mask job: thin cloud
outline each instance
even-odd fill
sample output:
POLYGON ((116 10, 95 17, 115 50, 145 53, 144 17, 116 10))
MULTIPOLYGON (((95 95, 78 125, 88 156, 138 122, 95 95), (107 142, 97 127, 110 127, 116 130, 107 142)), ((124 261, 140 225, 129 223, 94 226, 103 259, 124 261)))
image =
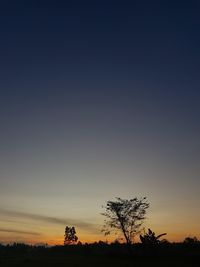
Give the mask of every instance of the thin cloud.
POLYGON ((77 219, 62 218, 58 218, 44 215, 34 214, 22 212, 6 210, 0 210, 0 214, 2 214, 11 217, 11 218, 22 219, 37 221, 54 224, 63 225, 73 225, 84 230, 85 230, 96 233, 98 230, 97 225, 87 222, 82 221, 77 219))
POLYGON ((0 228, 0 232, 12 233, 29 235, 38 235, 36 236, 41 235, 41 233, 26 231, 22 231, 14 229, 4 228, 0 228))

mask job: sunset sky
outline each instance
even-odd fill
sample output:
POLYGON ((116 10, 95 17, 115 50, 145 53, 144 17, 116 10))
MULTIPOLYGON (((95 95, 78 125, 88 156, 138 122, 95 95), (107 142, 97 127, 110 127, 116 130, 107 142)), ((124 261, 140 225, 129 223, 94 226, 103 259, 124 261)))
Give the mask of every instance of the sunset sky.
POLYGON ((117 237, 105 237, 101 232, 104 218, 101 214, 103 205, 116 197, 127 198, 147 196, 150 205, 144 225, 158 233, 168 232, 166 238, 171 241, 181 241, 187 236, 196 236, 200 239, 200 215, 199 211, 200 197, 200 6, 199 0, 151 0, 114 1, 110 0, 76 1, 47 0, 23 1, 7 0, 0 3, 0 243, 18 242, 58 244, 63 243, 65 225, 75 225, 80 241, 89 242, 101 240, 112 240, 117 237))

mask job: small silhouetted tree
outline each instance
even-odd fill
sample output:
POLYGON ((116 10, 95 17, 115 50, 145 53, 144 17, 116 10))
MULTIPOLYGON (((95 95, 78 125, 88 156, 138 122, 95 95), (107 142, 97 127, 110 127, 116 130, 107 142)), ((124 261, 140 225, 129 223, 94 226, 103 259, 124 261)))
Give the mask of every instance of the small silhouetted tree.
POLYGON ((105 207, 105 212, 101 214, 106 217, 104 226, 102 230, 105 234, 106 235, 110 234, 112 230, 114 230, 121 231, 129 248, 130 248, 134 238, 140 231, 141 226, 145 218, 146 211, 149 206, 149 204, 146 199, 146 197, 140 198, 142 199, 135 198, 128 200, 126 199, 116 198, 116 201, 107 201, 107 205, 105 207))
POLYGON ((160 240, 161 237, 167 234, 165 233, 157 235, 150 229, 148 229, 148 232, 143 235, 140 235, 140 239, 142 243, 142 244, 147 245, 155 245, 159 244, 163 242, 165 242, 165 240, 160 240))
POLYGON ((76 235, 76 231, 74 226, 72 227, 66 226, 65 230, 64 241, 64 245, 67 245, 74 244, 78 241, 78 237, 76 235))
POLYGON ((184 244, 193 245, 200 243, 200 241, 196 238, 198 237, 186 237, 183 242, 184 244))

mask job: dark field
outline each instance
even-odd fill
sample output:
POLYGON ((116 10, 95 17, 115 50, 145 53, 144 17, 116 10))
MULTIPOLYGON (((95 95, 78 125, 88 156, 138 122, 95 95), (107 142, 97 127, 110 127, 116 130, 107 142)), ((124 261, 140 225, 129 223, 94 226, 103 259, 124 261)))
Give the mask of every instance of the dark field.
POLYGON ((182 244, 171 244, 165 247, 151 248, 146 248, 136 245, 132 247, 132 253, 127 253, 125 245, 92 245, 88 245, 64 247, 54 247, 50 248, 40 247, 33 247, 24 245, 6 246, 1 246, 0 251, 0 266, 20 266, 18 267, 29 266, 68 266, 72 267, 87 266, 87 267, 94 266, 106 266, 110 267, 115 266, 126 267, 133 266, 142 267, 155 266, 153 267, 161 266, 166 267, 164 266, 196 267, 200 267, 200 246, 186 246, 182 244))

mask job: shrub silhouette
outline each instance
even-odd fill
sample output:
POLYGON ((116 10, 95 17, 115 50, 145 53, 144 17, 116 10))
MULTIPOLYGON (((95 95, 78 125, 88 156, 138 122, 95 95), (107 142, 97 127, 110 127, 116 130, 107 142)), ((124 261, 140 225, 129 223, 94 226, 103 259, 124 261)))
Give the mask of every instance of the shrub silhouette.
POLYGON ((196 238, 198 237, 186 237, 183 242, 185 243, 183 244, 194 245, 200 243, 200 241, 196 238))
POLYGON ((163 240, 159 240, 160 238, 161 237, 165 235, 166 235, 166 233, 160 234, 156 236, 155 232, 154 232, 150 229, 148 229, 148 232, 143 235, 140 235, 140 239, 142 243, 142 244, 149 245, 156 245, 162 242, 163 242, 163 240))

